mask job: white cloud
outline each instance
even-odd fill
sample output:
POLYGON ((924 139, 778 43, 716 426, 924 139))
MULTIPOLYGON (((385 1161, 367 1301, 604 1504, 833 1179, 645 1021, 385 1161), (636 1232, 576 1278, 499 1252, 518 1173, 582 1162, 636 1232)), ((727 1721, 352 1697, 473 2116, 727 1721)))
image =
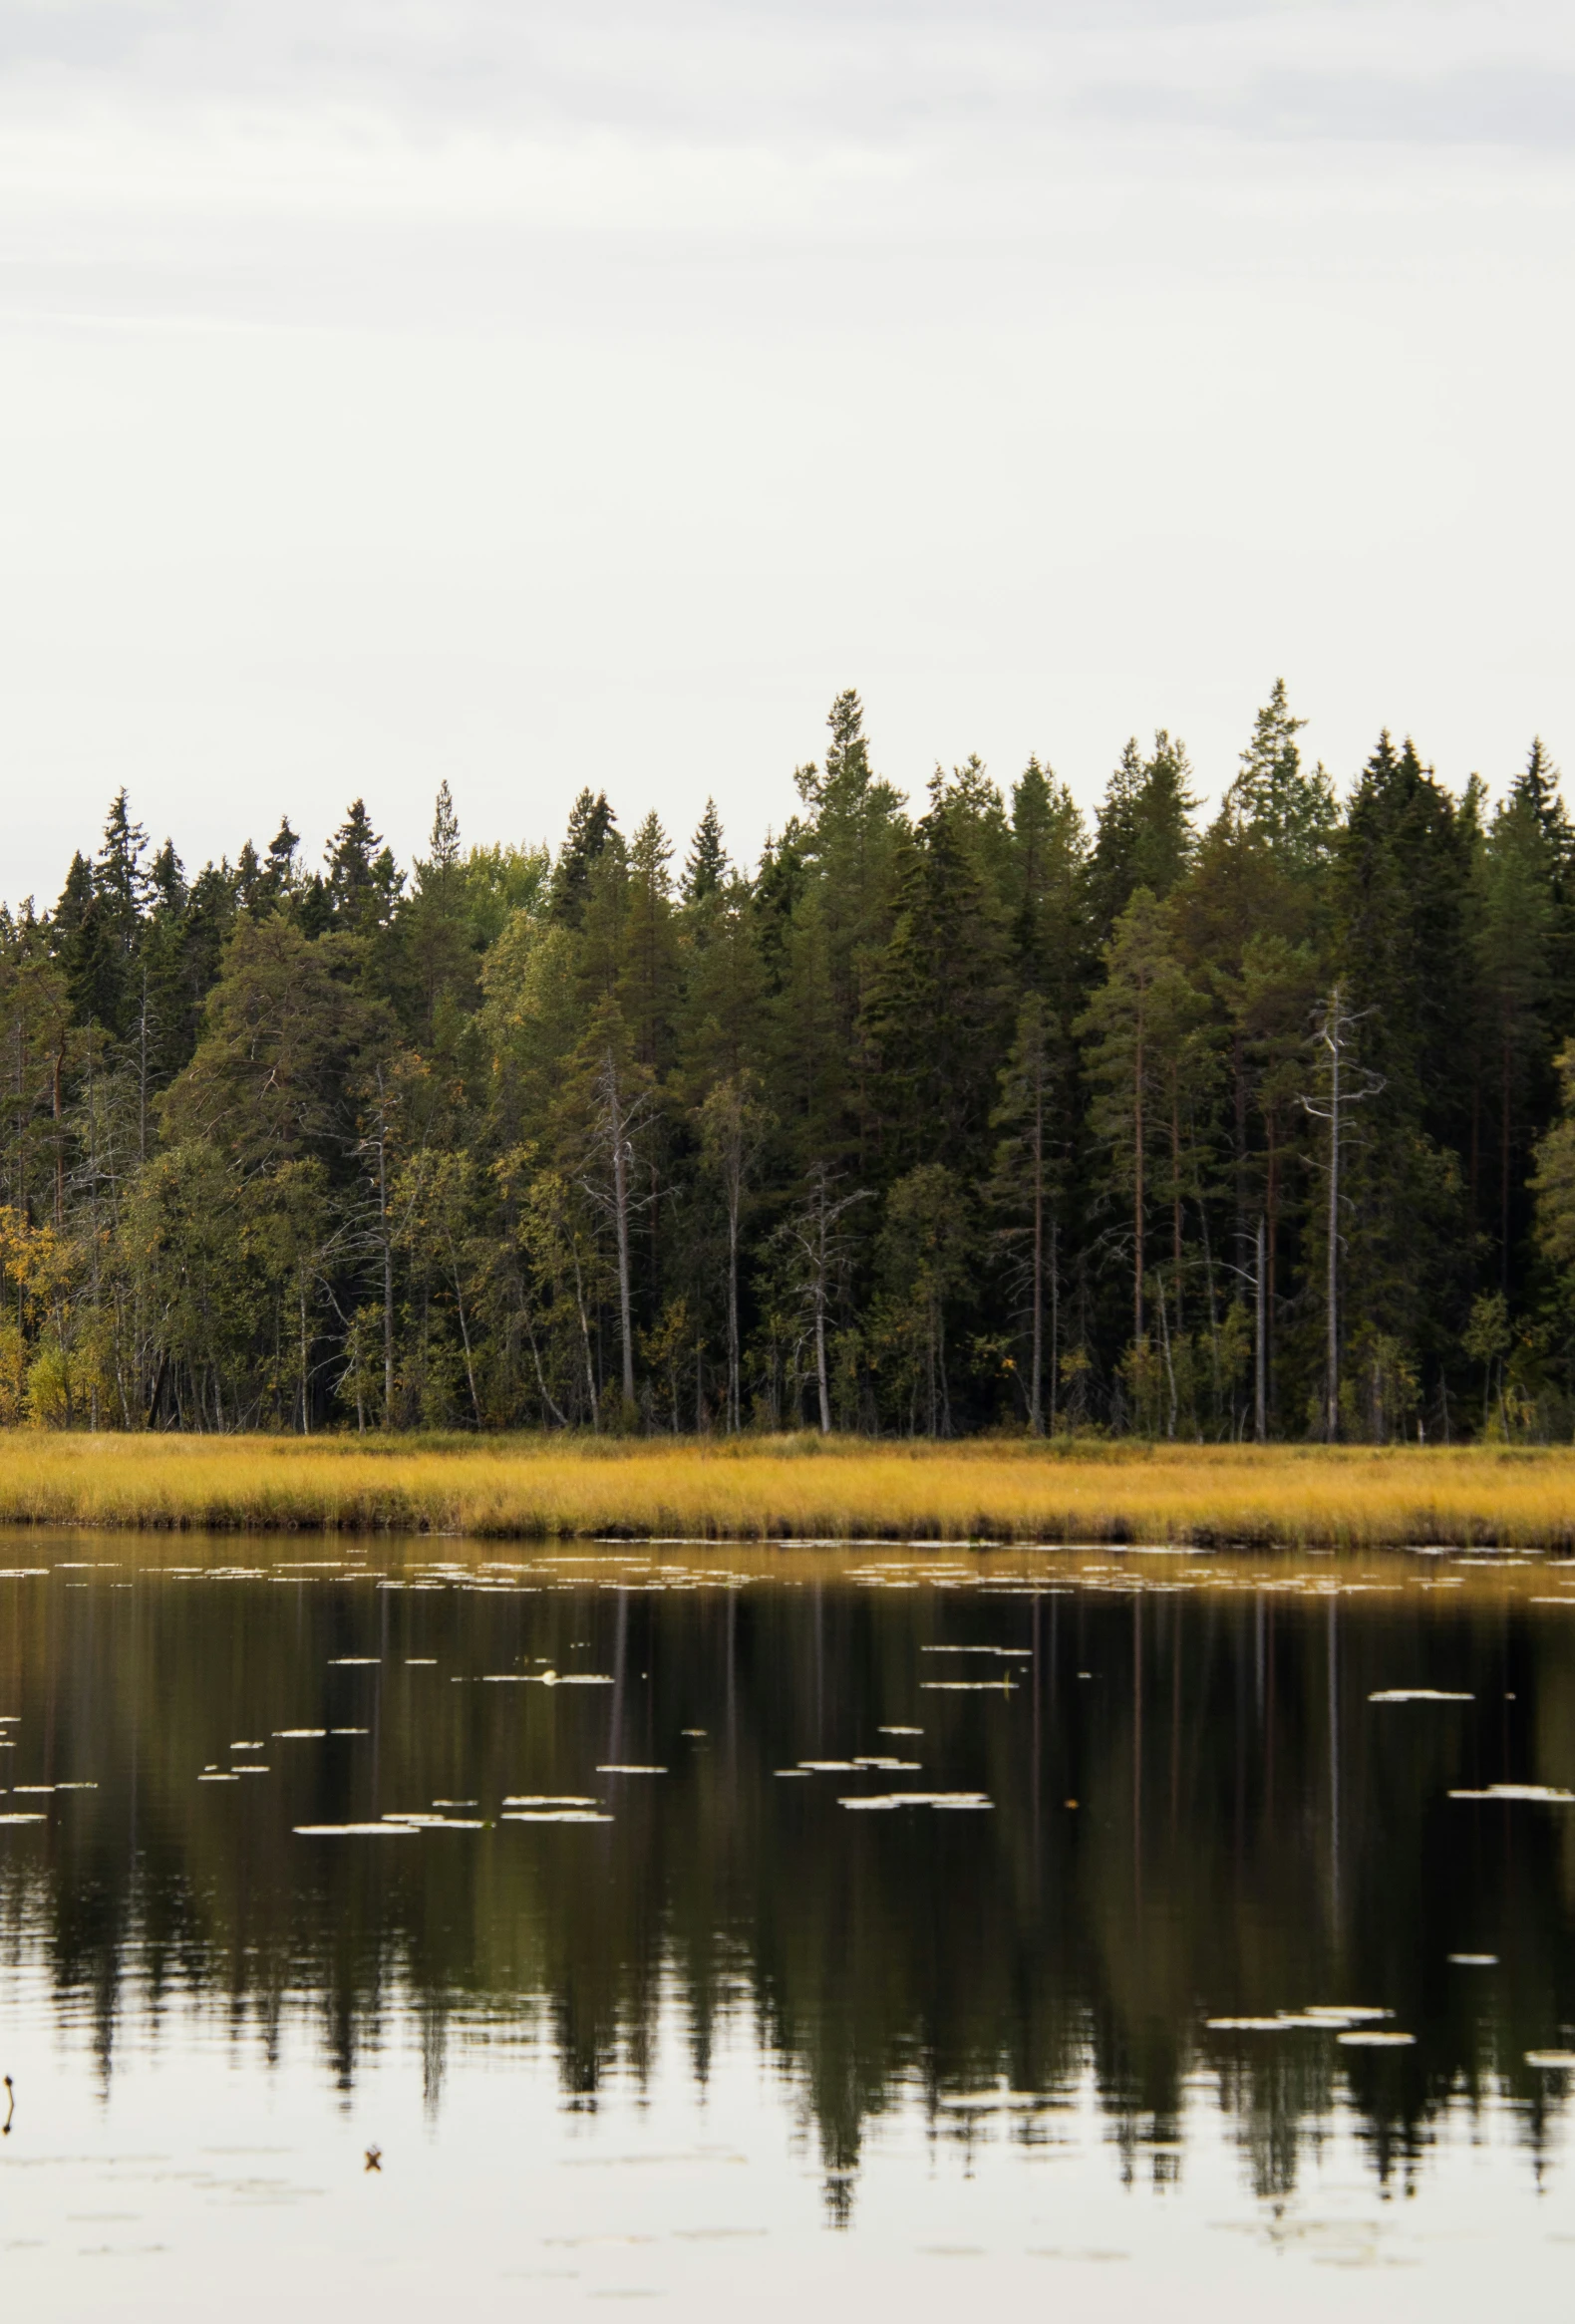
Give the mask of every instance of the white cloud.
POLYGON ((744 844, 780 816, 834 689, 864 687, 883 762, 905 782, 977 745, 1005 777, 1035 747, 1093 794, 1131 726, 1179 727, 1216 789, 1270 681, 1283 669, 1331 765, 1348 774, 1383 722, 1412 727, 1447 774, 1505 773, 1534 727, 1575 735, 1561 540, 1572 512, 1565 436, 1575 21, 1549 6, 906 0, 652 6, 438 0, 10 0, 0 21, 0 753, 14 807, 0 890, 48 892, 119 780, 195 855, 291 816, 319 838, 358 790, 408 850, 447 772, 473 836, 555 829, 579 781, 606 782, 631 815, 652 796, 683 827, 714 789, 744 844))

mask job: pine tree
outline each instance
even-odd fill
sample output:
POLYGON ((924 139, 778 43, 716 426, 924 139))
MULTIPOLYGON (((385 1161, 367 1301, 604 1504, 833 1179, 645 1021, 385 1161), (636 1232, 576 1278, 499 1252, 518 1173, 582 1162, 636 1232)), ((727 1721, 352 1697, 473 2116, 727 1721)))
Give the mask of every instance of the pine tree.
POLYGON ((1100 810, 1090 869, 1090 886, 1095 929, 1101 941, 1106 941, 1135 891, 1142 886, 1161 901, 1184 875, 1194 849, 1190 818, 1195 802, 1186 785, 1190 771, 1183 745, 1161 729, 1155 734, 1152 755, 1143 761, 1135 736, 1126 743, 1100 810))
POLYGON ((211 1141, 245 1178, 303 1158, 341 1165, 354 1137, 352 1085, 358 1060, 379 1039, 383 1014, 356 994, 350 976, 352 954, 339 936, 309 942, 287 921, 274 915, 255 922, 243 916, 237 923, 206 1010, 203 1035, 190 1063, 165 1096, 163 1118, 166 1137, 211 1141))
POLYGON ((1471 1128, 1466 1066, 1472 1051, 1471 950, 1466 929, 1473 843, 1470 822, 1426 769, 1409 739, 1398 751, 1386 731, 1368 762, 1351 802, 1334 867, 1333 966, 1354 1023, 1353 1061, 1384 1084, 1366 1110, 1342 1175, 1351 1200, 1345 1214, 1344 1308, 1354 1326, 1394 1341, 1412 1359, 1441 1364, 1456 1352, 1470 1278, 1459 1159, 1471 1128))
POLYGON ((1470 875, 1470 845, 1449 796, 1421 764, 1409 738, 1398 753, 1386 731, 1369 761, 1352 800, 1336 868, 1337 960, 1358 1011, 1372 1013, 1363 1035, 1364 1059, 1386 1078, 1394 1105, 1403 1105, 1427 1130, 1442 1137, 1458 1127, 1463 1114, 1458 1067, 1468 1026, 1464 904, 1470 875))
POLYGON ((804 896, 788 920, 778 988, 769 1005, 775 1085, 788 1148, 798 1173, 837 1166, 849 1150, 844 1130, 849 1111, 846 1094, 852 1060, 841 1028, 831 975, 822 896, 817 886, 804 896))
POLYGON ((727 1274, 728 1403, 729 1425, 736 1433, 742 1424, 741 1371, 742 1339, 739 1293, 742 1226, 747 1202, 772 1119, 761 1099, 759 1077, 747 1067, 714 1084, 699 1111, 702 1158, 721 1185, 727 1216, 727 1274))
POLYGON ((886 1168, 899 1173, 924 1157, 958 1168, 978 1168, 984 1161, 989 1114, 1009 1030, 1008 941, 1003 908, 988 879, 978 804, 937 775, 902 878, 893 933, 871 984, 862 1025, 873 1057, 879 1139, 886 1168))
POLYGON ((460 829, 449 782, 445 777, 441 782, 436 796, 434 819, 429 845, 429 861, 435 874, 442 876, 450 875, 457 871, 460 861, 460 829))
POLYGON ((1473 941, 1482 1058, 1496 1124, 1496 1199, 1490 1216, 1498 1249, 1497 1290, 1508 1297, 1515 1242, 1525 1223, 1520 1214, 1529 1100, 1534 1092, 1547 1105, 1552 1046, 1546 1018, 1554 988, 1557 915, 1554 862, 1545 825, 1530 789, 1521 785, 1496 812, 1476 857, 1473 941))
MULTIPOLYGON (((1328 878, 1297 869, 1228 798, 1200 842, 1187 878, 1172 898, 1178 953, 1198 989, 1210 998, 1227 1076, 1227 1101, 1220 1127, 1231 1198, 1230 1261, 1243 1277, 1255 1270, 1258 1211, 1255 1206, 1256 1156, 1265 1125, 1255 1118, 1256 1070, 1243 1003, 1249 955, 1268 931, 1281 944, 1317 955, 1329 913, 1323 900, 1328 878)), ((1314 994, 1309 988, 1294 1037, 1298 1046, 1307 1032, 1314 994)))
POLYGON ((167 837, 152 864, 150 876, 151 909, 176 912, 183 910, 188 893, 181 862, 174 849, 172 840, 167 837))
POLYGON ((96 883, 93 865, 79 852, 75 854, 52 923, 53 946, 65 972, 73 1017, 79 1023, 106 1026, 116 1023, 121 1007, 124 965, 117 928, 96 883))
POLYGON ((616 835, 616 818, 603 792, 593 795, 588 787, 581 790, 572 808, 562 848, 551 873, 548 909, 552 916, 568 925, 577 927, 583 919, 592 870, 616 835))
POLYGON ((570 1078, 557 1109, 559 1147, 585 1197, 602 1213, 610 1236, 616 1285, 618 1340, 621 1358, 621 1426, 635 1426, 634 1319, 637 1296, 635 1230, 655 1199, 646 1165, 656 1108, 654 1076, 633 1057, 629 1033, 615 999, 607 998, 594 1008, 575 1054, 570 1078))
POLYGON ((797 770, 797 809, 749 870, 730 863, 709 801, 679 878, 654 814, 625 843, 604 795, 582 792, 554 867, 541 847, 465 848, 447 782, 409 885, 358 799, 312 874, 291 826, 187 877, 169 840, 154 854, 121 792, 48 917, 0 911, 0 1418, 306 1428, 352 1413, 359 1425, 676 1425, 745 1415, 938 1431, 1000 1421, 1006 1382, 1031 1430, 1059 1424, 1382 1437, 1406 1427, 1565 1433, 1575 1385, 1575 838, 1540 740, 1495 806, 1478 777, 1451 797, 1412 747, 1383 737, 1342 810, 1277 682, 1217 816, 1194 836, 1184 753, 1166 734, 1124 752, 1090 839, 1068 790, 1036 757, 1003 799, 977 756, 935 777, 914 813, 876 772, 856 693, 832 704, 823 764, 797 770), (22 1277, 42 1236, 61 1287, 48 1315, 22 1277), (1340 1135, 1334 1134, 1330 1018, 1339 1023, 1340 1135))
POLYGON ((1561 1101, 1559 1111, 1537 1143, 1531 1187, 1535 1198, 1535 1235, 1543 1259, 1565 1279, 1566 1286, 1575 1285, 1575 1041, 1564 1045, 1557 1058, 1561 1101))
POLYGON ((1061 1030, 1039 992, 1030 992, 1020 1004, 1012 1046, 1000 1074, 1000 1100, 990 1120, 994 1128, 1005 1133, 997 1147, 985 1198, 1004 1223, 1000 1231, 1010 1257, 1009 1276, 1020 1288, 1028 1321, 1027 1418, 1032 1434, 1043 1434, 1046 1424, 1046 1380, 1049 1384, 1049 1423, 1055 1427, 1059 1354, 1059 1222, 1056 1205, 1060 1173, 1058 1164, 1065 1140, 1065 1078, 1061 1030))
POLYGON ((1236 1202, 1237 1266, 1250 1265, 1259 1319, 1259 1365, 1266 1417, 1274 1413, 1280 1386, 1276 1349, 1288 1226, 1295 1231, 1308 1122, 1301 1100, 1309 1085, 1307 1037, 1318 1004, 1322 965, 1311 944, 1292 944, 1271 922, 1256 929, 1244 946, 1238 974, 1220 981, 1226 1008, 1231 1086, 1245 1097, 1254 1141, 1240 1136, 1243 1171, 1236 1202))
MULTIPOLYGON (((1575 833, 1560 793, 1560 774, 1539 737, 1530 746, 1527 762, 1511 786, 1510 799, 1517 806, 1524 804, 1535 816, 1544 838, 1553 919, 1549 968, 1551 987, 1547 998, 1550 1027, 1557 1042, 1575 1030, 1575 833)), ((1554 1101, 1552 1085, 1545 1082, 1542 1097, 1544 1111, 1550 1110, 1554 1101)))
POLYGON ((887 1289, 886 1334, 905 1357, 909 1430, 914 1434, 921 1406, 925 1434, 947 1438, 954 1432, 948 1352, 948 1311, 970 1279, 974 1242, 966 1190, 960 1178, 942 1163, 926 1162, 910 1170, 890 1189, 878 1243, 879 1268, 887 1289))
POLYGON ((111 802, 99 855, 91 866, 79 852, 74 858, 54 920, 57 950, 66 968, 75 1013, 81 1021, 96 1024, 113 1035, 122 1033, 135 1010, 132 963, 151 886, 145 863, 146 833, 131 817, 124 787, 111 802))
POLYGON ((395 932, 396 968, 403 973, 407 1008, 412 1010, 419 1037, 433 1051, 453 1058, 463 1025, 476 1004, 477 962, 469 927, 467 886, 460 848, 460 828, 449 784, 444 779, 437 794, 428 855, 415 863, 413 890, 399 912, 395 932))
POLYGON ((630 846, 618 984, 621 1012, 631 1037, 636 1058, 651 1075, 664 1074, 671 1060, 679 988, 679 951, 669 869, 673 853, 658 817, 653 812, 642 821, 630 846))
POLYGON ((154 1100, 188 1060, 196 1037, 186 1003, 189 892, 171 842, 166 840, 154 862, 151 879, 153 902, 140 931, 130 979, 130 1005, 125 1039, 137 1091, 137 1148, 139 1161, 146 1164, 153 1132, 152 1109, 154 1100))
POLYGON ((1105 974, 1077 1029, 1086 1044, 1087 1068, 1096 1087, 1091 1126, 1108 1150, 1113 1186, 1129 1203, 1132 1344, 1136 1350, 1146 1346, 1150 1208, 1157 1194, 1171 1209, 1173 1297, 1180 1306, 1182 1261, 1182 1214, 1189 1174, 1182 1140, 1187 1108, 1206 1053, 1197 1038, 1203 1017, 1202 1003, 1175 956, 1172 917, 1146 887, 1136 890, 1103 954, 1105 974))
POLYGON ((374 829, 362 798, 353 800, 343 823, 332 837, 327 856, 326 897, 333 924, 351 935, 370 936, 389 924, 403 879, 381 838, 374 829))
POLYGON ((704 943, 692 925, 690 946, 680 952, 681 990, 678 1023, 679 1078, 691 1102, 699 1102, 718 1081, 764 1066, 769 1039, 768 982, 761 944, 759 909, 747 883, 736 879, 696 909, 703 915, 704 943))
POLYGON ((685 903, 694 906, 720 893, 728 874, 729 866, 720 820, 714 799, 708 797, 703 815, 697 828, 685 866, 681 891, 685 903))
POLYGON ((300 840, 285 815, 277 832, 268 847, 259 884, 259 896, 271 905, 281 905, 289 899, 297 883, 296 856, 300 840))
POLYGON ((824 975, 831 997, 836 1041, 845 1064, 839 1078, 844 1114, 835 1138, 839 1151, 867 1153, 874 1133, 869 1075, 857 1034, 892 927, 898 883, 909 844, 897 791, 873 774, 858 695, 847 691, 834 702, 827 722, 832 735, 822 772, 805 767, 795 779, 810 815, 796 841, 807 874, 802 894, 815 896, 824 975))
POLYGON ((1066 787, 1033 756, 1012 791, 1012 839, 1009 881, 1010 927, 1018 974, 1028 989, 1046 997, 1066 1024, 1075 1017, 1094 964, 1089 914, 1088 838, 1083 815, 1066 787))
POLYGON ((1296 735, 1307 723, 1290 715, 1284 680, 1276 679, 1268 704, 1256 716, 1252 739, 1241 757, 1240 771, 1226 793, 1225 807, 1248 835, 1259 840, 1285 869, 1305 876, 1324 865, 1337 832, 1339 814, 1332 783, 1321 763, 1309 773, 1303 768, 1296 735))
POLYGON ((256 909, 263 896, 263 876, 261 864, 253 843, 249 837, 242 844, 237 857, 235 882, 237 901, 248 911, 256 909))
POLYGON ((142 859, 148 843, 145 828, 132 820, 124 786, 112 801, 94 874, 95 891, 104 905, 106 917, 123 952, 129 954, 148 895, 149 881, 142 859))

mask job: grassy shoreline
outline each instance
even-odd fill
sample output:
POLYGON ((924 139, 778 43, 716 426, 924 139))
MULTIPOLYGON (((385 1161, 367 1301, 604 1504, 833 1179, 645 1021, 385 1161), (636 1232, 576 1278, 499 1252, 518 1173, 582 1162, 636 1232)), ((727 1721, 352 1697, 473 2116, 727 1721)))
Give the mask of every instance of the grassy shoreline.
POLYGON ((0 1525, 358 1534, 396 1532, 506 1540, 675 1537, 753 1542, 1048 1542, 1356 1549, 1415 1545, 1575 1550, 1575 1449, 1250 1447, 977 1441, 946 1445, 790 1438, 710 1441, 501 1438, 493 1440, 55 1435, 0 1431, 0 1525))

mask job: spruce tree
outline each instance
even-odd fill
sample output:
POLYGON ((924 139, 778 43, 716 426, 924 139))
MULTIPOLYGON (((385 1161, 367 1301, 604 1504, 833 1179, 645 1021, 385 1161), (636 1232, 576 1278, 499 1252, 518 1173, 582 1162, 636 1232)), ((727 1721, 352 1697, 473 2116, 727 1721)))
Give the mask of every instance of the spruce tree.
POLYGON ((1509 1296, 1516 1245, 1527 1223, 1522 1202, 1530 1105, 1535 1097, 1544 1113, 1550 1110, 1552 1042, 1547 1018, 1554 991, 1557 923, 1555 863, 1546 828, 1530 789, 1520 785, 1496 812, 1476 855, 1473 938, 1483 1089, 1493 1127, 1493 1168, 1484 1171, 1480 1123, 1473 1122, 1472 1153, 1478 1185, 1493 1184, 1493 1200, 1482 1208, 1497 1248, 1496 1289, 1509 1296))
MULTIPOLYGON (((1385 731, 1359 780, 1335 857, 1332 964, 1354 1023, 1354 1062, 1383 1085, 1363 1114, 1342 1173, 1350 1201, 1344 1208, 1344 1315, 1358 1336, 1391 1341, 1407 1360, 1427 1365, 1426 1393, 1436 1388, 1437 1367, 1457 1348, 1470 1273, 1461 1160, 1470 1129, 1468 1074, 1473 1018, 1467 916, 1473 846, 1470 821, 1422 763, 1409 738, 1399 750, 1385 731)), ((1324 1235, 1315 1211, 1312 1239, 1324 1235)))
POLYGON ((99 892, 92 864, 79 852, 75 854, 52 923, 54 948, 66 975, 73 1017, 79 1023, 113 1027, 118 1023, 123 996, 125 964, 115 918, 99 892))
POLYGON ((832 736, 822 771, 801 769, 797 781, 808 813, 799 841, 807 875, 804 888, 815 893, 824 974, 831 994, 836 1039, 846 1063, 840 1082, 847 1112, 837 1131, 840 1151, 866 1153, 875 1133, 867 1062, 860 1051, 859 1028, 891 930, 902 863, 909 843, 896 790, 873 773, 858 696, 850 691, 836 698, 827 721, 832 736))
POLYGON ((714 799, 708 797, 703 815, 697 828, 685 866, 681 891, 686 904, 695 905, 719 893, 726 879, 729 867, 720 820, 714 799))
POLYGON ((1144 761, 1135 737, 1127 741, 1099 812, 1090 869, 1090 889, 1096 935, 1105 942, 1139 886, 1161 901, 1184 875, 1194 849, 1190 817, 1196 804, 1187 786, 1190 769, 1183 745, 1162 729, 1156 732, 1151 756, 1144 761))
POLYGON ((1010 868, 1008 873, 1009 921, 1017 974, 1027 989, 1043 995, 1066 1024, 1076 1013, 1094 965, 1090 923, 1088 841, 1084 818, 1069 790, 1033 756, 1012 791, 1010 868))
POLYGON ((1059 1355, 1059 1190, 1067 1130, 1062 1031, 1038 992, 1030 992, 1020 1004, 1012 1044, 999 1077, 1001 1095, 990 1122, 1002 1135, 984 1193, 1000 1224, 997 1231, 1007 1256, 1006 1274, 1014 1295, 1014 1321, 1027 1326, 1016 1335, 1026 1340, 1025 1391, 1026 1418, 1032 1434, 1042 1434, 1056 1423, 1059 1355))
POLYGON ((389 924, 404 878, 373 825, 362 798, 352 801, 345 820, 331 839, 326 860, 326 898, 333 925, 351 935, 370 937, 389 924))
POLYGON ((1225 805, 1249 836, 1258 839, 1289 872, 1306 875, 1317 871, 1326 861, 1338 827, 1339 813, 1331 780, 1320 762, 1310 773, 1304 769, 1296 736, 1306 723, 1290 715, 1284 679, 1276 680, 1268 703, 1257 713, 1252 738, 1241 757, 1240 770, 1227 791, 1225 805))
POLYGON ((637 1059, 653 1074, 665 1073, 671 1061, 679 996, 680 958, 669 868, 673 853, 658 817, 652 812, 640 825, 630 846, 619 980, 620 1004, 637 1059))
POLYGON ((291 896, 297 881, 296 856, 300 841, 287 816, 283 816, 277 832, 268 847, 262 870, 259 893, 271 904, 282 904, 291 896))
POLYGON ((581 790, 571 811, 564 841, 552 871, 548 907, 551 916, 573 927, 582 924, 593 868, 616 835, 616 819, 604 792, 593 794, 588 787, 581 790))
POLYGON ((477 960, 469 925, 467 885, 461 854, 459 822, 449 784, 446 779, 439 785, 426 857, 416 860, 411 890, 395 919, 390 968, 423 1045, 453 1061, 465 1023, 476 1005, 477 960))
POLYGON ((1188 1176, 1182 1134, 1187 1103, 1204 1054, 1195 1039, 1202 1020, 1201 1001, 1176 956, 1172 916, 1147 888, 1136 890, 1102 956, 1105 974, 1078 1027, 1096 1094, 1091 1113, 1092 1128, 1105 1148, 1115 1205, 1125 1207, 1124 1232, 1117 1235, 1129 1259, 1133 1349, 1142 1350, 1148 1337, 1151 1214, 1157 1198, 1169 1210, 1173 1293, 1180 1298, 1182 1215, 1188 1176))
POLYGON ((105 915, 124 953, 130 953, 148 894, 149 878, 142 861, 147 845, 147 831, 130 816, 127 792, 123 786, 111 803, 94 875, 95 890, 105 908, 105 915))
POLYGON ((937 774, 903 876, 892 935, 872 978, 862 1023, 873 1064, 874 1119, 885 1170, 900 1173, 926 1158, 955 1168, 978 1169, 984 1165, 989 1117, 1009 1030, 1009 947, 1003 907, 987 875, 978 802, 937 774))

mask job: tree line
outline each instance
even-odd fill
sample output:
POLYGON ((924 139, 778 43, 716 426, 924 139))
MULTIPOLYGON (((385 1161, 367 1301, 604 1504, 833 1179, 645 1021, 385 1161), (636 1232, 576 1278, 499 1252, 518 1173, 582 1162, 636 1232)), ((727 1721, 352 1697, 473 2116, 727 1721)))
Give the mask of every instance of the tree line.
POLYGON ((1575 1428, 1575 836, 1540 741, 1495 806, 1475 776, 1457 796, 1386 732, 1342 800, 1276 684, 1216 815, 1201 823, 1181 742, 1127 743, 1092 822, 1037 758, 1003 794, 977 758, 935 776, 913 805, 875 771, 856 694, 833 703, 823 760, 796 770, 797 807, 752 870, 732 862, 712 804, 681 861, 654 813, 626 834, 603 793, 581 791, 560 846, 465 846, 445 782, 425 855, 402 871, 358 798, 313 871, 290 828, 188 878, 169 841, 155 852, 120 792, 95 855, 76 854, 55 908, 0 913, 0 1419, 62 1426, 302 1429, 830 1430, 938 1436, 987 1429, 1212 1439, 1551 1439, 1575 1428))

